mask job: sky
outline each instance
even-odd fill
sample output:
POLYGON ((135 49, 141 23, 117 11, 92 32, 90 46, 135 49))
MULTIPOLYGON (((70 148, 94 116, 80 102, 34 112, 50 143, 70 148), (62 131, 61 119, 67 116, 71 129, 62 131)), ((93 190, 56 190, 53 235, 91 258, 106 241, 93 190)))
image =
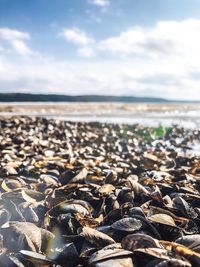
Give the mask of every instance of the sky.
POLYGON ((83 94, 144 96, 188 100, 200 100, 200 0, 54 0, 0 0, 0 92, 18 92, 78 95, 83 94))

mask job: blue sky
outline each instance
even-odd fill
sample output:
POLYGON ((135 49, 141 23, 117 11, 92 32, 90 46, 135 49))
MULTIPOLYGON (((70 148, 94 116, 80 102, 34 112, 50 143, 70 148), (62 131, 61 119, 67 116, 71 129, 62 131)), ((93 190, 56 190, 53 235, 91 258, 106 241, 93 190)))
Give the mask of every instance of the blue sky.
POLYGON ((150 96, 180 99, 200 99, 199 83, 200 79, 200 69, 199 65, 200 57, 199 49, 200 43, 200 0, 194 0, 72 0, 0 0, 0 92, 18 92, 75 94, 104 94, 150 96))

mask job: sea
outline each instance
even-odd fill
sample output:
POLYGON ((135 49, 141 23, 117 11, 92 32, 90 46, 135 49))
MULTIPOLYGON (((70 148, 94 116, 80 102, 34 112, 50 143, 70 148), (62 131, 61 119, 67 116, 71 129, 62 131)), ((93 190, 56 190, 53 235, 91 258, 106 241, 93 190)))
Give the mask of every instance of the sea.
POLYGON ((134 124, 138 123, 147 126, 157 126, 161 125, 166 126, 177 125, 189 128, 200 128, 200 103, 193 102, 175 103, 129 103, 87 102, 14 102, 8 103, 0 103, 0 116, 11 116, 15 115, 26 116, 36 116, 57 119, 57 120, 89 122, 92 121, 96 121, 104 123, 120 123, 134 124))

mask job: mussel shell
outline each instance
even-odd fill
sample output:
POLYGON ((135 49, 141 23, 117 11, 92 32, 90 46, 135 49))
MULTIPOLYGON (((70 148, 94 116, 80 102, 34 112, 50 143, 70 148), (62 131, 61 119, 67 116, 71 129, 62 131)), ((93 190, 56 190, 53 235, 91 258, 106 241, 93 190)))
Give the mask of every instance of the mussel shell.
POLYGON ((37 214, 34 209, 30 206, 30 203, 24 202, 18 205, 18 207, 19 211, 23 214, 23 218, 24 217, 26 221, 33 223, 37 223, 39 222, 39 218, 37 214))
POLYGON ((116 244, 109 245, 100 250, 99 250, 91 255, 88 262, 90 264, 94 264, 94 263, 110 259, 122 257, 126 257, 132 255, 133 253, 131 251, 125 250, 121 248, 121 244, 120 243, 116 243, 116 244))
POLYGON ((175 242, 182 245, 187 247, 191 249, 196 252, 200 253, 200 234, 193 234, 195 235, 190 235, 181 237, 176 240, 175 242))
POLYGON ((22 196, 26 202, 32 203, 37 202, 43 201, 45 199, 45 195, 42 193, 35 190, 25 189, 27 190, 22 190, 21 192, 22 196))
POLYGON ((13 263, 8 263, 8 266, 11 267, 25 267, 25 266, 22 262, 21 260, 16 257, 12 255, 10 257, 9 255, 9 260, 13 263))
POLYGON ((138 230, 141 229, 142 225, 142 222, 141 221, 134 218, 124 218, 122 219, 117 221, 112 224, 111 226, 113 229, 127 232, 133 232, 138 230))
POLYGON ((96 251, 96 247, 92 244, 87 241, 84 241, 80 252, 80 257, 83 258, 88 258, 96 251))
POLYGON ((79 259, 79 255, 75 246, 73 243, 69 243, 67 244, 63 244, 65 245, 59 244, 62 246, 55 247, 51 252, 48 257, 54 261, 62 266, 66 264, 68 261, 68 265, 66 265, 70 267, 72 266, 76 266, 79 259))
POLYGON ((5 209, 1 209, 0 212, 0 226, 4 224, 10 220, 11 219, 11 215, 10 212, 9 212, 5 209))
POLYGON ((95 264, 95 267, 114 267, 112 266, 119 267, 134 267, 134 262, 133 264, 132 258, 128 257, 124 257, 126 258, 121 258, 111 259, 104 261, 99 262, 95 264))
POLYGON ((134 255, 137 257, 139 255, 143 258, 151 257, 161 259, 169 259, 168 253, 165 249, 161 248, 155 248, 149 247, 147 248, 143 248, 135 249, 134 251, 134 255))
POLYGON ((9 192, 10 192, 14 189, 21 188, 25 186, 27 184, 21 179, 11 179, 7 178, 5 179, 4 179, 1 185, 1 187, 4 191, 9 192))
POLYGON ((7 224, 2 226, 2 230, 3 229, 6 236, 6 243, 9 245, 10 240, 9 237, 13 239, 13 241, 15 237, 15 241, 14 241, 16 248, 19 246, 18 249, 22 249, 24 245, 24 242, 28 244, 31 247, 36 249, 33 251, 40 251, 41 249, 42 242, 41 229, 34 224, 33 223, 25 222, 8 222, 7 224), (7 232, 7 236, 6 234, 7 232))
POLYGON ((102 185, 98 190, 98 193, 103 196, 109 196, 109 194, 111 194, 114 190, 115 192, 115 187, 111 184, 106 184, 102 185))
POLYGON ((174 219, 170 216, 166 214, 162 213, 163 214, 159 213, 161 214, 155 214, 148 217, 149 220, 155 223, 161 224, 173 227, 177 227, 176 226, 174 219))
POLYGON ((129 184, 130 182, 130 187, 133 191, 135 195, 149 195, 149 193, 145 187, 138 182, 130 178, 128 178, 129 184))
POLYGON ((26 267, 18 258, 13 255, 5 255, 7 254, 0 256, 0 266, 3 267, 26 267))
POLYGON ((81 231, 80 236, 84 237, 85 239, 86 240, 92 244, 96 245, 98 247, 103 247, 107 245, 115 243, 115 241, 109 236, 94 229, 87 227, 83 227, 82 232, 81 231))
POLYGON ((126 250, 135 251, 136 249, 147 248, 153 247, 154 248, 160 248, 160 244, 159 244, 158 240, 155 239, 148 235, 142 234, 131 234, 122 239, 121 245, 122 243, 122 248, 126 250))
POLYGON ((59 181, 57 177, 51 175, 41 174, 40 176, 40 180, 48 186, 55 186, 59 185, 59 181))
POLYGON ((49 266, 51 266, 54 262, 53 260, 49 259, 44 255, 39 253, 25 250, 20 250, 20 254, 25 261, 27 262, 27 261, 34 264, 36 266, 44 267, 49 266))
POLYGON ((68 200, 60 203, 51 209, 48 213, 52 216, 58 216, 59 214, 70 213, 80 213, 84 215, 90 215, 92 208, 90 204, 88 202, 80 200, 68 200))
POLYGON ((181 260, 182 259, 167 259, 169 260, 165 260, 155 265, 155 267, 190 267, 192 266, 189 262, 181 260))

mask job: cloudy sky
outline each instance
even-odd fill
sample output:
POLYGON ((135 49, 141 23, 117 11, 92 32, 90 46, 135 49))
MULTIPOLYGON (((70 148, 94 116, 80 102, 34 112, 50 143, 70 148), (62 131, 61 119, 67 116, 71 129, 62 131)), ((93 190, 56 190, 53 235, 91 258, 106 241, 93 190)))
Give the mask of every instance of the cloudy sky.
POLYGON ((0 0, 0 92, 58 93, 75 95, 82 94, 96 94, 150 96, 161 97, 173 99, 191 99, 200 100, 200 0, 194 0, 50 0, 0 0))

